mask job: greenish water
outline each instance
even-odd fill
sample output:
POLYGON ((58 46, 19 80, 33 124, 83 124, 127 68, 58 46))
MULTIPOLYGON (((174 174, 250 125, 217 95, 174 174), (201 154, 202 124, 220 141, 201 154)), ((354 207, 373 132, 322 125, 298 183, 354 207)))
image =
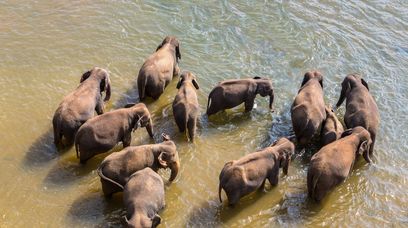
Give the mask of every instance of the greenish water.
MULTIPOLYGON (((159 100, 148 104, 154 118, 156 141, 163 131, 175 139, 181 161, 180 175, 175 183, 166 186, 166 207, 161 213, 163 227, 194 227, 347 226, 354 227, 393 226, 400 227, 408 225, 408 139, 407 135, 408 69, 408 5, 406 1, 354 1, 350 2, 338 1, 204 1, 192 3, 187 1, 1 1, 0 6, 0 196, 0 227, 70 227, 121 226, 124 213, 121 193, 110 200, 104 199, 95 169, 106 154, 94 158, 84 166, 80 165, 73 149, 59 153, 53 145, 51 118, 61 99, 78 85, 81 74, 96 65, 108 69, 111 74, 113 94, 107 110, 111 110, 137 100, 137 93, 133 88, 139 68, 167 34, 175 35, 180 39, 182 56, 180 68, 196 73, 200 87, 198 94, 202 112, 195 144, 187 143, 185 137, 178 133, 172 115, 171 104, 176 93, 176 79, 171 83, 159 100), (349 73, 358 72, 366 79, 380 110, 381 122, 375 150, 375 163, 371 165, 359 160, 350 177, 318 206, 308 201, 306 191, 306 174, 309 160, 316 147, 295 158, 289 169, 289 175, 281 178, 278 186, 242 199, 239 205, 233 209, 220 205, 217 194, 218 176, 224 163, 266 146, 281 136, 291 135, 290 107, 300 85, 304 72, 316 68, 324 74, 325 103, 333 105, 339 97, 341 80, 349 73), (250 76, 269 77, 273 82, 275 93, 274 114, 268 111, 268 98, 257 98, 257 108, 248 114, 242 114, 243 107, 221 113, 210 120, 204 115, 208 94, 217 81, 250 76)), ((133 134, 132 145, 152 143, 145 131, 139 130, 133 134)), ((338 111, 338 116, 343 117, 344 105, 338 111)), ((170 173, 160 172, 166 180, 170 173)))

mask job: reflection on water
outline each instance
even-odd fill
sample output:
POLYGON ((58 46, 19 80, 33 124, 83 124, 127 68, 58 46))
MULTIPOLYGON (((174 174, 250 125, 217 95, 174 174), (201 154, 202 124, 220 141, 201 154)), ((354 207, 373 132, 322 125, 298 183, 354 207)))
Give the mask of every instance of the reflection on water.
MULTIPOLYGON (((3 134, 0 138, 0 180, 3 186, 0 190, 0 226, 9 227, 79 226, 90 227, 122 226, 124 212, 121 193, 108 200, 103 197, 99 180, 95 170, 107 153, 96 156, 85 165, 80 165, 73 148, 58 152, 53 143, 51 118, 62 98, 76 87, 83 72, 95 66, 109 69, 112 82, 112 98, 106 107, 111 110, 137 102, 136 76, 144 60, 151 54, 166 35, 176 35, 180 41, 182 56, 180 67, 195 74, 200 85, 198 95, 201 111, 195 144, 188 143, 185 135, 179 133, 174 122, 171 105, 175 96, 177 79, 173 80, 159 99, 146 101, 154 122, 155 137, 151 140, 143 128, 133 134, 132 145, 148 144, 161 141, 160 136, 163 131, 176 141, 181 162, 180 175, 173 184, 166 183, 166 207, 161 213, 163 227, 180 227, 214 226, 218 227, 307 226, 403 226, 407 224, 408 186, 407 124, 408 59, 408 12, 408 6, 405 2, 337 1, 324 2, 308 1, 292 2, 226 1, 189 2, 149 1, 121 1, 105 3, 90 1, 58 1, 22 2, 6 1, 0 3, 0 130, 3 134), (300 85, 304 72, 317 68, 324 76, 325 103, 332 105, 336 102, 340 93, 340 83, 348 73, 359 72, 367 82, 380 110, 381 124, 374 157, 375 163, 368 165, 360 158, 348 179, 331 193, 318 205, 307 199, 306 184, 307 167, 311 157, 320 147, 319 142, 314 142, 303 151, 297 148, 287 176, 280 175, 279 185, 247 196, 234 208, 228 208, 225 202, 220 204, 217 194, 219 173, 225 163, 269 145, 280 137, 293 135, 290 114, 290 107, 300 85), (208 93, 220 80, 256 76, 266 77, 272 80, 275 91, 274 113, 268 109, 268 98, 256 98, 257 107, 249 113, 243 113, 243 106, 222 112, 208 118, 205 114, 208 93)), ((345 109, 344 105, 336 111, 341 120, 345 109)), ((168 170, 159 172, 167 180, 168 170)), ((119 151, 123 146, 119 145, 113 151, 119 151)))

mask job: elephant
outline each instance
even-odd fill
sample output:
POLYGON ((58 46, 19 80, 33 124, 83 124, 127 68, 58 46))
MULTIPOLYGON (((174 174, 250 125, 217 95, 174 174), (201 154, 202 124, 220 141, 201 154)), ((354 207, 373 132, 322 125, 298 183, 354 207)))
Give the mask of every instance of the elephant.
POLYGON ((164 184, 162 178, 150 168, 147 167, 134 173, 130 177, 124 188, 123 201, 127 210, 125 218, 128 227, 143 228, 157 227, 161 222, 161 218, 157 213, 165 207, 165 199, 164 184))
POLYGON ((173 108, 173 115, 180 132, 185 132, 187 127, 188 131, 189 138, 193 143, 196 130, 196 126, 197 120, 199 113, 199 106, 196 92, 199 88, 195 75, 190 72, 183 72, 177 85, 178 92, 175 98, 172 106, 173 108))
POLYGON ((178 75, 180 71, 178 63, 181 58, 180 50, 180 46, 179 42, 176 37, 172 36, 167 36, 163 41, 157 48, 155 53, 154 53, 145 61, 140 70, 138 76, 137 81, 139 96, 140 101, 144 100, 146 96, 150 96, 156 101, 164 91, 165 87, 169 84, 173 77, 178 75))
POLYGON ((272 145, 259 151, 246 155, 240 159, 227 162, 224 166, 219 176, 219 199, 222 203, 221 192, 223 188, 228 198, 229 205, 233 206, 238 202, 240 198, 258 189, 262 189, 263 190, 266 179, 274 186, 278 185, 279 168, 283 168, 283 173, 287 176, 289 164, 295 148, 294 144, 286 138, 280 138, 272 145))
POLYGON ((323 77, 321 73, 317 71, 310 71, 305 74, 301 86, 295 99, 292 105, 291 112, 291 116, 293 128, 298 142, 301 146, 305 146, 312 139, 315 134, 319 132, 323 122, 326 118, 325 104, 323 97, 323 77))
POLYGON ((375 142, 380 120, 378 108, 376 103, 369 91, 368 83, 357 74, 351 74, 346 76, 342 83, 342 88, 340 97, 336 105, 337 109, 343 102, 346 98, 346 111, 344 117, 344 121, 347 128, 353 128, 358 126, 362 126, 369 131, 371 136, 372 142, 370 149, 370 156, 372 156, 375 142))
POLYGON ((95 66, 94 68, 84 73, 80 80, 80 84, 74 91, 67 95, 59 105, 54 114, 53 119, 54 144, 58 147, 62 146, 63 147, 73 145, 76 134, 81 125, 94 116, 94 112, 96 111, 98 115, 103 114, 104 110, 104 103, 110 99, 111 91, 111 86, 109 74, 106 70, 95 66), (105 98, 102 101, 102 92, 106 92, 105 98))
POLYGON ((274 98, 274 94, 271 81, 267 78, 255 77, 253 78, 226 80, 218 83, 213 89, 210 93, 208 97, 208 101, 206 113, 209 116, 223 110, 232 108, 237 106, 241 104, 241 103, 245 103, 245 112, 248 112, 252 110, 254 105, 254 101, 257 94, 259 94, 263 97, 270 96, 269 104, 269 108, 272 109, 272 105, 274 98))
POLYGON ((115 145, 121 141, 123 142, 123 147, 127 147, 130 146, 132 129, 134 131, 139 127, 145 127, 150 137, 153 137, 153 125, 151 117, 146 105, 142 103, 140 103, 133 105, 128 105, 124 108, 118 109, 95 117, 89 120, 80 127, 75 138, 75 147, 77 156, 83 164, 95 155, 106 152, 112 149, 115 145))
POLYGON ((322 200, 327 193, 333 188, 343 182, 347 177, 351 171, 357 156, 358 155, 362 154, 367 162, 370 163, 369 152, 369 148, 372 142, 369 131, 360 126, 344 131, 340 139, 333 142, 321 148, 317 153, 312 156, 307 175, 307 185, 309 197, 318 202, 322 200))
POLYGON ((324 122, 321 135, 322 146, 324 146, 339 139, 344 130, 342 123, 340 122, 336 116, 336 115, 332 109, 326 106, 325 108, 326 114, 326 119, 324 122))
POLYGON ((176 145, 170 139, 168 135, 162 134, 163 142, 158 144, 154 144, 138 146, 129 146, 119 152, 115 152, 107 156, 100 165, 97 171, 101 179, 102 187, 105 196, 110 197, 115 193, 123 190, 126 183, 131 175, 137 171, 148 167, 156 171, 160 168, 171 168, 171 175, 168 181, 172 182, 177 176, 180 165, 178 153, 176 149, 176 145))

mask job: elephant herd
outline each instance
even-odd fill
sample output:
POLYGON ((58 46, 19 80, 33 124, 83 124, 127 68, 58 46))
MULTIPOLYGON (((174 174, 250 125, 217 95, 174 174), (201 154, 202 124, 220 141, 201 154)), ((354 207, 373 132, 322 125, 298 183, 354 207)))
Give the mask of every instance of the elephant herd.
MULTIPOLYGON (((162 178, 156 173, 160 168, 171 170, 169 183, 176 178, 181 165, 176 146, 169 136, 162 132, 162 142, 148 145, 130 146, 132 132, 141 127, 145 128, 150 137, 154 135, 152 118, 148 109, 144 103, 130 104, 116 110, 105 112, 104 103, 110 99, 111 85, 109 74, 105 69, 95 67, 82 75, 79 86, 71 93, 64 97, 53 117, 54 141, 57 148, 66 148, 74 145, 79 161, 84 164, 95 155, 109 151, 121 141, 124 147, 121 151, 112 153, 103 160, 97 170, 105 197, 111 197, 114 193, 123 191, 123 201, 127 211, 125 219, 129 227, 155 227, 162 221, 158 213, 164 206, 164 186, 162 178), (95 110, 98 115, 94 116, 95 110)), ((323 95, 323 76, 318 71, 311 71, 306 73, 291 109, 292 124, 295 136, 281 137, 270 146, 225 164, 219 176, 219 198, 222 203, 221 191, 224 190, 228 198, 229 205, 233 206, 244 196, 258 189, 263 189, 266 179, 273 186, 278 184, 279 169, 283 168, 283 173, 287 175, 291 158, 295 152, 295 141, 302 148, 307 147, 313 138, 320 137, 323 146, 311 159, 307 177, 307 185, 309 196, 318 202, 334 187, 344 181, 350 172, 356 159, 362 154, 366 161, 370 163, 379 123, 379 115, 377 106, 369 91, 367 83, 358 75, 354 74, 349 75, 343 80, 340 98, 336 106, 339 107, 346 98, 346 112, 344 116, 345 130, 331 108, 325 106, 323 95)), ((180 74, 178 63, 181 57, 179 40, 172 36, 167 36, 152 55, 142 65, 137 78, 137 83, 140 102, 149 97, 157 100, 174 77, 180 75, 177 87, 178 91, 172 105, 175 122, 181 132, 188 132, 188 140, 194 142, 196 127, 200 112, 196 91, 199 87, 196 76, 188 70, 180 74)), ((256 77, 243 79, 226 80, 217 84, 209 94, 206 114, 209 116, 223 110, 232 108, 244 103, 245 112, 252 111, 256 94, 270 97, 268 108, 272 109, 274 94, 271 81, 267 78, 256 77)))

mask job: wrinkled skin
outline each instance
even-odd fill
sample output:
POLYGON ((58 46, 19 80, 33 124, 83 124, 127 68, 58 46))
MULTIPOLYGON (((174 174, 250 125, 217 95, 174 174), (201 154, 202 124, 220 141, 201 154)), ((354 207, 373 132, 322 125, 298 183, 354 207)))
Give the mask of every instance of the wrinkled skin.
POLYGON ((339 139, 344 130, 343 126, 336 116, 336 115, 332 109, 326 106, 325 108, 326 114, 326 119, 324 122, 321 135, 322 146, 324 146, 339 139))
POLYGON ((329 144, 320 149, 317 153, 312 156, 307 176, 307 185, 309 197, 318 202, 322 200, 329 191, 344 181, 352 170, 352 168, 356 159, 357 155, 362 154, 367 162, 370 162, 369 155, 369 148, 372 142, 370 137, 370 133, 362 127, 357 127, 355 128, 346 130, 340 139, 329 144))
POLYGON ((127 211, 125 219, 127 223, 128 227, 141 228, 146 228, 155 227, 161 223, 161 217, 157 214, 165 205, 165 199, 164 184, 162 178, 150 168, 145 168, 132 174, 124 188, 123 201, 127 211))
POLYGON ((53 117, 54 142, 57 147, 62 147, 71 146, 74 142, 75 135, 81 125, 94 116, 94 112, 96 111, 98 115, 104 113, 104 101, 110 100, 111 88, 110 81, 108 72, 102 68, 94 67, 93 69, 84 73, 81 78, 79 86, 71 93, 64 97, 63 101, 59 105, 53 117), (107 92, 104 100, 102 98, 102 92, 107 92))
POLYGON ((113 148, 118 142, 123 142, 123 147, 127 147, 130 146, 131 140, 131 133, 139 127, 145 127, 150 137, 153 137, 153 124, 148 110, 145 104, 139 103, 130 107, 118 109, 93 118, 89 120, 81 126, 75 138, 75 146, 77 154, 80 159, 81 163, 86 163, 87 160, 98 154, 107 152, 113 148))
POLYGON ((163 92, 165 88, 171 81, 173 77, 178 75, 180 71, 178 64, 179 59, 181 59, 180 48, 179 42, 176 37, 171 36, 167 36, 163 41, 157 48, 155 53, 154 53, 145 61, 140 70, 137 79, 138 89, 140 101, 144 100, 146 96, 152 97, 154 100, 158 99, 163 92))
POLYGON ((274 95, 271 81, 269 79, 257 77, 253 77, 255 78, 239 79, 223 81, 217 84, 210 93, 208 97, 207 114, 209 116, 223 110, 232 108, 237 106, 245 102, 245 112, 248 112, 252 110, 254 105, 254 101, 257 94, 259 94, 263 97, 270 96, 269 107, 271 110, 274 97, 274 95))
POLYGON ((302 84, 294 101, 292 105, 291 112, 291 116, 293 128, 298 142, 301 146, 305 146, 312 139, 315 134, 319 132, 323 122, 326 118, 325 106, 323 96, 323 76, 317 71, 308 71, 304 76, 302 84))
POLYGON ((270 182, 271 185, 276 186, 278 183, 279 168, 283 168, 283 173, 287 176, 288 169, 292 154, 294 153, 295 146, 292 142, 285 138, 281 138, 269 147, 259 151, 251 153, 237 160, 230 161, 224 165, 219 177, 219 198, 222 203, 221 195, 221 191, 223 188, 229 200, 229 205, 233 206, 238 202, 240 198, 258 189, 263 189, 266 179, 270 182))
POLYGON ((147 167, 152 168, 156 173, 159 168, 171 168, 171 175, 169 181, 173 181, 177 176, 180 165, 178 154, 175 143, 170 140, 168 136, 163 134, 162 136, 164 141, 162 143, 156 144, 137 146, 131 146, 126 148, 119 152, 112 153, 103 160, 98 169, 98 175, 101 177, 102 189, 106 197, 110 197, 114 193, 121 191, 125 188, 123 187, 128 181, 130 176, 134 173, 147 167))
POLYGON ((196 92, 199 88, 196 78, 191 72, 184 72, 180 77, 180 79, 177 85, 178 92, 175 98, 172 106, 173 108, 173 115, 180 132, 184 132, 188 129, 189 138, 193 143, 196 130, 196 125, 199 114, 199 106, 196 92))
POLYGON ((380 119, 377 105, 370 93, 367 82, 358 75, 356 74, 350 74, 343 80, 341 94, 338 102, 336 105, 337 109, 343 102, 346 98, 346 111, 344 117, 344 121, 347 128, 353 128, 358 126, 362 126, 369 131, 371 136, 372 142, 370 149, 370 156, 372 156, 377 133, 379 127, 379 123, 380 119))

